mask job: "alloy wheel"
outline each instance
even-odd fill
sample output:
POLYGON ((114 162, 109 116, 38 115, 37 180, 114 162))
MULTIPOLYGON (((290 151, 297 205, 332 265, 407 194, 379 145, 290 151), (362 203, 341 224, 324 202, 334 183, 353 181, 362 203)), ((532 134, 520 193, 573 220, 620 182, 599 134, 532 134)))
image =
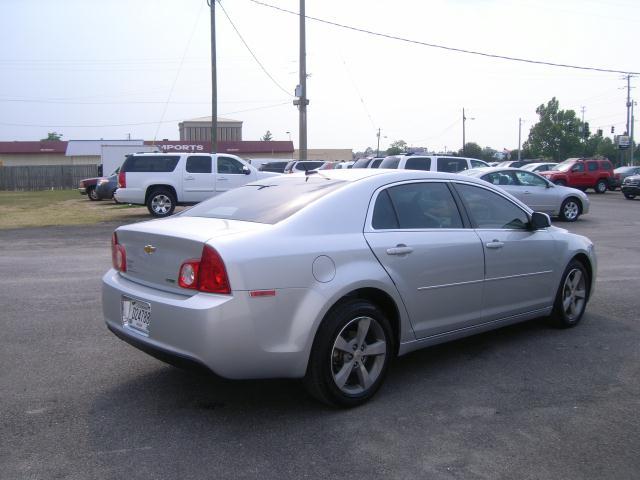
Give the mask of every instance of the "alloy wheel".
POLYGON ((336 385, 342 392, 352 395, 360 394, 368 390, 377 380, 383 369, 387 352, 387 340, 383 328, 375 319, 367 316, 362 316, 353 319, 345 325, 335 339, 331 353, 331 374, 336 385))
POLYGON ((570 201, 564 205, 563 210, 563 215, 566 220, 571 221, 575 220, 578 217, 580 210, 576 202, 570 201))
POLYGON ((154 212, 160 215, 164 215, 171 209, 172 203, 171 199, 167 196, 162 194, 155 196, 152 200, 152 208, 154 212))
POLYGON ((585 307, 586 301, 586 284, 585 277, 580 269, 574 267, 566 277, 563 288, 562 301, 562 307, 567 320, 572 321, 580 317, 585 307))

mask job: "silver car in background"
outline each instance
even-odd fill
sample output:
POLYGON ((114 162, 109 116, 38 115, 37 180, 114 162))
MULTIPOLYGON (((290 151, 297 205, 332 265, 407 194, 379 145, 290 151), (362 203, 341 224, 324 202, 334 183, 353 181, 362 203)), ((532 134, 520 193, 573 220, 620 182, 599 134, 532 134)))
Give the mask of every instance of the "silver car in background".
POLYGON ((498 186, 523 202, 533 210, 543 212, 559 218, 564 221, 571 222, 575 221, 582 215, 589 212, 589 198, 583 191, 565 186, 556 185, 540 175, 523 169, 492 167, 493 168, 474 169, 460 173, 481 179, 498 186))
POLYGON ((428 346, 539 317, 547 317, 558 327, 573 327, 581 320, 596 280, 596 258, 592 243, 586 238, 552 226, 547 214, 535 212, 502 190, 474 177, 407 170, 350 169, 272 177, 243 186, 212 198, 174 217, 118 227, 112 238, 113 267, 103 276, 103 311, 108 328, 121 339, 163 360, 200 365, 223 377, 238 379, 278 377, 301 378, 314 397, 329 404, 349 407, 363 403, 377 392, 394 357, 428 346))

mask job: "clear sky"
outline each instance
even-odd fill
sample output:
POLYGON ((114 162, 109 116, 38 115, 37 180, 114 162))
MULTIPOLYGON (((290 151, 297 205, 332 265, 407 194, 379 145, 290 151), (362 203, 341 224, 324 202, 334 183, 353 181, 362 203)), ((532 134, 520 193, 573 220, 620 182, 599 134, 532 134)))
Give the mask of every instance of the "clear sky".
MULTIPOLYGON (((0 140, 39 140, 52 130, 63 134, 65 140, 107 138, 178 139, 178 121, 210 114, 210 73, 209 10, 204 0, 0 0, 2 15, 0 63, 0 140)), ((467 140, 497 149, 518 147, 518 117, 523 118, 523 141, 537 118, 535 108, 556 95, 562 109, 573 109, 590 122, 591 130, 602 127, 608 135, 612 124, 620 134, 626 122, 626 82, 621 74, 592 72, 512 62, 441 50, 369 35, 307 20, 308 121, 308 148, 375 148, 377 128, 382 130, 381 148, 398 139, 437 150, 461 148, 463 106, 467 112, 467 140)), ((307 15, 412 40, 508 56, 627 71, 640 71, 640 3, 636 0, 306 0, 307 15)), ((278 85, 262 71, 217 5, 218 91, 218 116, 243 120, 243 140, 257 140, 269 129, 276 140, 298 139, 298 110, 290 103, 298 78, 298 17, 244 0, 222 0, 222 5, 258 59, 278 85)), ((298 11, 299 0, 264 0, 282 8, 298 11)), ((631 82, 640 85, 640 76, 631 82)))

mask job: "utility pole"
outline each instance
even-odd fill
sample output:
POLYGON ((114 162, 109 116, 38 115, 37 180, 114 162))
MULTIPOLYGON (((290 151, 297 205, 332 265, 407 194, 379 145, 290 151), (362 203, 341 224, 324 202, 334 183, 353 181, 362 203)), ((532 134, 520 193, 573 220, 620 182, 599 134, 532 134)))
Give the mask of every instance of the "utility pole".
POLYGON ((521 159, 521 130, 522 120, 523 119, 519 118, 518 123, 519 124, 518 129, 518 153, 517 160, 520 161, 521 159))
POLYGON ((631 110, 631 114, 630 137, 630 165, 634 165, 635 164, 634 159, 634 105, 636 105, 636 101, 632 101, 631 110))
POLYGON ((465 145, 465 123, 466 121, 465 110, 463 107, 462 112, 463 127, 462 134, 462 153, 464 157, 465 155, 466 150, 465 145))
POLYGON ((210 7, 211 37, 211 56, 212 76, 211 80, 212 90, 212 115, 211 138, 211 153, 217 153, 217 83, 216 56, 215 13, 215 0, 207 0, 210 7))
POLYGON ((376 157, 379 157, 379 148, 380 142, 381 130, 382 129, 378 128, 377 137, 377 144, 376 157))
POLYGON ((300 23, 300 57, 299 61, 300 65, 300 78, 299 113, 299 160, 308 160, 307 143, 307 103, 308 105, 306 86, 306 49, 305 16, 305 0, 300 0, 300 13, 299 17, 300 23))
POLYGON ((581 141, 583 144, 583 156, 587 155, 586 154, 586 146, 587 140, 585 127, 584 120, 584 116, 586 107, 582 105, 581 110, 581 119, 582 123, 581 128, 582 137, 581 141))

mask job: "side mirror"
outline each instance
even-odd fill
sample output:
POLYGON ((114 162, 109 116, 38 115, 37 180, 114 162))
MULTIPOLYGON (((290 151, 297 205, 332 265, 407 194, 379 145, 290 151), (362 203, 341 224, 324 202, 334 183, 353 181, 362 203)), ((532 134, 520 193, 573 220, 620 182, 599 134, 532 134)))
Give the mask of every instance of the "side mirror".
POLYGON ((532 229, 535 230, 543 229, 551 226, 551 222, 550 218, 547 214, 540 212, 533 212, 530 223, 532 229))
POLYGON ((251 171, 247 166, 243 166, 242 169, 242 170, 245 175, 249 175, 251 172, 251 171))

